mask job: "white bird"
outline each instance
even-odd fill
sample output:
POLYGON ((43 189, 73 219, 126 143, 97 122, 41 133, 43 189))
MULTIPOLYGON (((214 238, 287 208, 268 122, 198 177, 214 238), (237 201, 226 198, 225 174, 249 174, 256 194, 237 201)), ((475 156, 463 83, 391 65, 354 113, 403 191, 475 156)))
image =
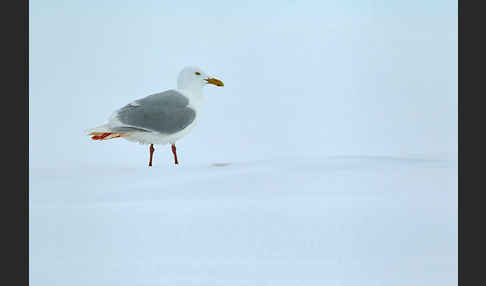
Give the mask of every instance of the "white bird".
POLYGON ((178 164, 176 149, 175 145, 176 141, 187 135, 194 126, 198 120, 198 116, 203 104, 202 88, 207 84, 212 84, 218 86, 225 86, 221 80, 211 77, 197 67, 186 67, 179 73, 177 84, 177 89, 171 89, 163 92, 150 95, 132 102, 117 110, 112 114, 107 123, 87 131, 93 140, 106 140, 116 138, 122 138, 133 142, 137 142, 143 144, 151 144, 149 149, 150 155, 149 166, 152 166, 152 160, 154 149, 153 144, 159 144, 161 145, 170 144, 173 152, 175 164, 178 164))

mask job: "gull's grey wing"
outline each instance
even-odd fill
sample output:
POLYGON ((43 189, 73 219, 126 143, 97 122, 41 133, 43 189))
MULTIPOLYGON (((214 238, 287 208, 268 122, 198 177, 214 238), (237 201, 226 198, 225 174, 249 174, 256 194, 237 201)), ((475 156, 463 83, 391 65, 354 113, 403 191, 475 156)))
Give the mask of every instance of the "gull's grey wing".
POLYGON ((119 131, 130 131, 131 129, 143 131, 154 131, 166 134, 172 134, 182 130, 194 121, 196 113, 194 109, 188 107, 189 101, 187 97, 175 90, 167 90, 165 92, 154 94, 138 100, 119 109, 116 115, 122 125, 114 128, 119 131))

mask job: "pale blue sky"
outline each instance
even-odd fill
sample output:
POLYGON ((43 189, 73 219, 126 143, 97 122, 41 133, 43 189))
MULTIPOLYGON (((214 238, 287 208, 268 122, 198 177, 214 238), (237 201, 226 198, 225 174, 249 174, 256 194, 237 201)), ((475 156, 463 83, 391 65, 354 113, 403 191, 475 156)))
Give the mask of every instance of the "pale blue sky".
POLYGON ((91 164, 101 156, 109 156, 110 162, 131 165, 136 161, 144 165, 147 148, 126 141, 91 143, 83 133, 85 129, 104 123, 113 110, 133 100, 152 93, 175 87, 176 74, 186 65, 197 65, 225 82, 224 89, 209 87, 204 91, 207 99, 204 117, 192 134, 180 141, 180 149, 186 161, 195 162, 250 160, 265 157, 323 154, 328 155, 364 155, 455 154, 457 147, 457 1, 30 1, 30 131, 31 165, 56 164, 60 162, 91 164))
POLYGON ((67 3, 61 0, 48 0, 44 1, 30 1, 31 15, 48 11, 61 10, 69 14, 97 14, 106 16, 123 11, 136 14, 141 13, 151 15, 155 12, 157 16, 190 15, 221 16, 282 15, 298 15, 306 17, 310 15, 316 16, 329 15, 369 15, 382 16, 386 15, 399 16, 457 16, 457 1, 443 0, 431 0, 427 1, 413 0, 388 1, 384 0, 337 0, 331 1, 327 0, 317 1, 275 0, 261 1, 257 0, 245 1, 231 1, 217 0, 195 1, 182 0, 178 1, 159 1, 155 0, 149 1, 104 0, 98 1, 71 1, 67 3))

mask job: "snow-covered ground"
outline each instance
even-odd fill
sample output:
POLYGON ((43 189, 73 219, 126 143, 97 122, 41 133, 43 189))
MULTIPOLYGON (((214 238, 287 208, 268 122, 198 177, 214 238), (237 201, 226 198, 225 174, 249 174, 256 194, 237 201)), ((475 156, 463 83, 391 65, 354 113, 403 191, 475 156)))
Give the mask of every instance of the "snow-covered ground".
POLYGON ((339 157, 312 157, 271 159, 259 161, 221 162, 205 165, 201 164, 173 166, 171 162, 157 157, 153 169, 141 164, 135 166, 88 167, 68 165, 64 168, 31 168, 30 183, 30 285, 101 285, 334 285, 457 285, 457 160, 448 158, 343 156, 339 157))
POLYGON ((143 1, 94 0, 74 1, 29 1, 29 118, 30 211, 29 258, 31 286, 215 286, 406 285, 446 286, 457 285, 457 85, 457 1, 388 1, 386 6, 373 1, 143 1), (144 96, 176 87, 177 74, 185 65, 195 65, 224 82, 224 88, 209 86, 204 90, 205 105, 197 127, 176 144, 181 166, 173 166, 169 146, 156 146, 154 168, 148 168, 148 147, 118 139, 94 143, 83 131, 105 123, 114 110, 144 96))

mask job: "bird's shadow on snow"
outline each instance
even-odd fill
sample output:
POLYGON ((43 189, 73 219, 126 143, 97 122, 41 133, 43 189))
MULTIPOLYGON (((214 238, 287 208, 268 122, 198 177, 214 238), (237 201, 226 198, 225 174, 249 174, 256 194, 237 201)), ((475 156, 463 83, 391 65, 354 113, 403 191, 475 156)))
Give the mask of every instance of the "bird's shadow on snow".
POLYGON ((225 162, 223 163, 213 163, 209 166, 212 167, 225 167, 230 165, 233 163, 225 162))

